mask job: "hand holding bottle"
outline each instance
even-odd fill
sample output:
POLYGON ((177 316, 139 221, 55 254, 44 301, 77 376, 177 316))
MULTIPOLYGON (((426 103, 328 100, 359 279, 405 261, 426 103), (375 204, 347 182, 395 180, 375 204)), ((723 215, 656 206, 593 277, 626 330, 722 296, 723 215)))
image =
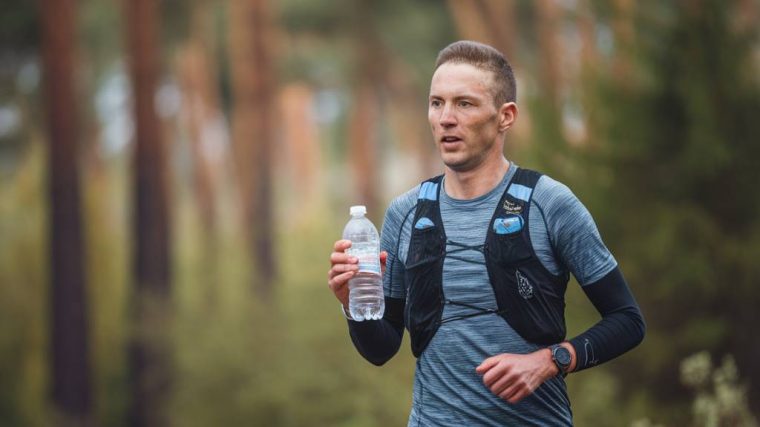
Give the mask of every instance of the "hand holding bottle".
POLYGON ((380 260, 379 241, 379 236, 376 228, 366 216, 366 206, 352 206, 350 210, 351 218, 346 225, 343 234, 343 240, 336 242, 331 259, 332 268, 328 273, 329 285, 345 309, 348 304, 349 317, 357 321, 382 319, 384 311, 384 296, 382 278, 384 260, 380 260))
MULTIPOLYGON (((358 259, 346 253, 345 250, 351 247, 351 241, 344 239, 335 241, 333 251, 330 256, 331 269, 328 272, 328 286, 348 313, 348 295, 349 297, 348 283, 349 279, 353 277, 358 270, 358 259)), ((379 257, 383 275, 386 267, 387 251, 380 251, 379 257)))

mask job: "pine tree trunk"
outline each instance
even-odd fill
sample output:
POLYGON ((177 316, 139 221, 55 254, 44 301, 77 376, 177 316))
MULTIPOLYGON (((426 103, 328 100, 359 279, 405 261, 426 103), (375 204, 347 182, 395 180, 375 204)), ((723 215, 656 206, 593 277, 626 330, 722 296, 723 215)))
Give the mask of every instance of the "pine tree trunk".
POLYGON ((52 396, 56 414, 56 423, 60 425, 87 425, 91 420, 92 401, 91 388, 86 283, 84 268, 84 247, 78 167, 78 121, 74 87, 74 43, 75 5, 73 0, 43 0, 40 4, 45 92, 49 134, 48 151, 49 173, 48 178, 50 235, 49 246, 51 298, 51 314, 52 396))
POLYGON ((204 229, 213 236, 217 221, 217 211, 215 205, 215 188, 218 178, 214 172, 214 159, 209 158, 207 147, 222 144, 217 140, 207 140, 214 132, 210 132, 220 115, 219 96, 216 87, 217 78, 214 68, 212 45, 213 35, 212 23, 213 13, 210 1, 200 0, 194 2, 191 8, 190 37, 178 56, 177 71, 185 101, 182 106, 189 137, 190 151, 193 161, 193 190, 204 229))
POLYGON ((582 69, 586 69, 590 72, 594 72, 599 66, 599 53, 597 47, 596 37, 595 19, 594 14, 590 0, 582 0, 579 5, 579 9, 577 12, 577 24, 581 42, 581 47, 582 69))
POLYGON ((192 160, 193 175, 192 186, 195 204, 202 224, 202 259, 206 260, 200 279, 204 285, 204 302, 207 309, 214 308, 218 299, 220 241, 217 228, 219 211, 216 203, 221 171, 225 170, 224 160, 225 146, 227 139, 226 133, 221 125, 223 116, 221 112, 214 58, 214 35, 213 22, 214 16, 213 3, 207 0, 194 1, 191 8, 190 37, 178 53, 175 65, 181 88, 184 101, 181 108, 182 122, 188 133, 189 150, 192 160))
POLYGON ((302 212, 313 212, 323 207, 325 190, 323 186, 323 171, 326 167, 323 162, 319 141, 319 131, 313 108, 315 95, 313 87, 304 82, 294 82, 283 88, 279 96, 282 117, 281 130, 281 141, 278 153, 278 164, 289 165, 277 177, 287 183, 286 194, 291 194, 295 197, 287 197, 284 221, 295 226, 312 223, 314 218, 302 212))
POLYGON ((378 200, 376 187, 377 161, 375 136, 376 132, 377 110, 375 93, 371 83, 360 77, 361 81, 353 90, 353 103, 349 126, 348 143, 349 161, 351 166, 352 180, 358 195, 359 204, 367 205, 369 212, 376 212, 378 208, 378 200))
POLYGON ((237 168, 240 183, 243 218, 254 268, 252 281, 253 289, 265 300, 271 296, 273 283, 276 272, 276 263, 274 251, 274 228, 272 186, 272 149, 276 106, 273 49, 275 34, 271 7, 268 0, 231 0, 230 15, 230 46, 233 89, 233 143, 238 161, 237 168))
MULTIPOLYGON (((391 60, 390 70, 383 84, 390 90, 389 97, 395 107, 388 109, 389 120, 394 128, 398 139, 400 149, 405 153, 411 153, 414 159, 413 174, 403 173, 412 180, 407 185, 414 185, 422 180, 440 173, 440 161, 432 140, 429 126, 424 119, 424 110, 419 109, 428 95, 408 77, 413 74, 406 64, 396 60, 391 60)), ((404 172, 408 172, 410 165, 406 163, 401 163, 395 166, 404 168, 404 172)))
MULTIPOLYGON (((522 72, 520 64, 527 61, 520 61, 517 55, 518 40, 521 39, 519 30, 517 12, 517 5, 515 0, 474 0, 470 2, 455 0, 448 0, 447 5, 460 37, 470 40, 479 41, 491 45, 506 56, 517 77, 521 76, 522 72)), ((513 149, 520 145, 531 142, 531 111, 523 108, 520 112, 519 125, 512 129, 508 138, 508 149, 513 149)), ((518 89, 518 101, 521 93, 518 89)))
POLYGON ((165 426, 169 424, 167 409, 171 380, 171 366, 168 334, 171 311, 170 302, 170 267, 167 190, 166 183, 167 164, 165 151, 161 139, 161 128, 154 106, 158 67, 158 2, 151 0, 123 0, 126 13, 127 45, 132 86, 135 124, 134 195, 134 228, 133 271, 135 284, 132 314, 136 329, 130 345, 131 404, 129 419, 131 426, 165 426))
POLYGON ((517 19, 515 19, 516 7, 515 0, 477 0, 470 2, 466 2, 455 0, 449 0, 447 4, 458 33, 464 38, 489 44, 506 55, 509 60, 514 56, 519 35, 517 28, 517 19))
POLYGON ((380 210, 377 186, 378 178, 377 123, 379 119, 379 99, 375 83, 384 79, 386 62, 383 58, 384 53, 376 35, 366 23, 370 22, 373 4, 371 1, 364 0, 354 4, 353 17, 354 15, 355 53, 357 63, 353 86, 353 98, 350 116, 349 116, 347 145, 351 170, 351 177, 358 195, 358 201, 368 207, 369 216, 374 220, 379 220, 376 216, 380 210))
POLYGON ((560 50, 558 40, 558 30, 560 27, 560 11, 554 0, 540 0, 536 3, 537 13, 537 26, 540 58, 541 80, 540 84, 543 89, 543 93, 550 105, 557 113, 559 119, 558 111, 560 107, 560 96, 562 84, 562 74, 560 70, 560 50))
POLYGON ((633 81, 631 59, 632 56, 635 33, 633 24, 635 3, 630 0, 614 0, 614 9, 615 13, 612 27, 615 39, 615 53, 612 66, 614 78, 621 87, 625 89, 630 89, 633 81))

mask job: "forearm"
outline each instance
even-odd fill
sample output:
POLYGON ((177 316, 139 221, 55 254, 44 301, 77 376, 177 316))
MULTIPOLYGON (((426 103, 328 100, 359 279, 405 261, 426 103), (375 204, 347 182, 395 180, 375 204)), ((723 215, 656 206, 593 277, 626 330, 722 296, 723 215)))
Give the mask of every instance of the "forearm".
POLYGON ((348 320, 349 332, 353 343, 358 352, 368 361, 379 366, 391 359, 399 350, 403 334, 403 314, 405 300, 385 297, 385 312, 382 319, 359 322, 348 320))
POLYGON ((575 350, 575 364, 574 371, 582 370, 610 360, 628 351, 636 346, 642 341, 645 334, 645 325, 642 314, 619 269, 617 267, 599 281, 582 287, 585 293, 602 316, 601 320, 586 331, 569 341, 575 350))

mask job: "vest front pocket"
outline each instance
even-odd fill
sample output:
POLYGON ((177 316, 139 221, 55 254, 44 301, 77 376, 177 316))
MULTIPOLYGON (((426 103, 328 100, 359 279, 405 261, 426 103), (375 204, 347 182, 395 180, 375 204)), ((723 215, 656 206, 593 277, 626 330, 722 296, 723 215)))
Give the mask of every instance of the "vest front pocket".
POLYGON ((445 251, 445 238, 441 237, 440 230, 435 227, 430 227, 422 230, 413 230, 410 243, 410 251, 407 257, 406 270, 410 270, 428 262, 432 262, 444 255, 445 251))
POLYGON ((512 266, 519 265, 530 260, 532 256, 532 254, 523 236, 522 232, 502 235, 494 235, 494 240, 487 246, 487 255, 492 257, 492 260, 504 266, 512 266))
POLYGON ((538 261, 532 254, 521 232, 510 235, 495 235, 487 247, 486 252, 489 258, 488 267, 489 276, 502 317, 527 341, 537 344, 551 344, 561 341, 565 333, 564 320, 564 300, 551 297, 551 292, 545 292, 543 287, 552 285, 552 281, 545 281, 540 274, 536 274, 538 261))
POLYGON ((429 227, 424 229, 415 229, 412 233, 410 245, 410 252, 408 256, 405 270, 405 281, 407 285, 407 296, 404 317, 405 324, 410 333, 413 354, 418 357, 436 332, 442 311, 443 298, 442 291, 442 268, 445 255, 445 238, 437 227, 429 227))
POLYGON ((440 283, 443 260, 443 256, 437 256, 407 267, 405 279, 408 286, 404 317, 405 324, 410 333, 413 354, 418 357, 424 349, 437 330, 442 312, 443 300, 442 287, 440 283))

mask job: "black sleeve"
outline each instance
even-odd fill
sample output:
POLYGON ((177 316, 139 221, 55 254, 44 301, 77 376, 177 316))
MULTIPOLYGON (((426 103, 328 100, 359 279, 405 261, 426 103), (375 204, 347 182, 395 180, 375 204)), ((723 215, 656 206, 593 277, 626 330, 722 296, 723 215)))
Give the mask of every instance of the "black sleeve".
POLYGON ((398 351, 400 347, 404 330, 403 315, 405 304, 405 299, 385 297, 385 311, 382 319, 358 322, 348 319, 349 331, 353 343, 358 352, 367 360, 373 364, 379 366, 391 359, 398 351))
POLYGON ((569 341, 576 351, 576 372, 610 360, 628 351, 638 345, 644 338, 646 326, 640 309, 624 279, 620 271, 617 267, 600 280, 582 287, 587 296, 602 317, 600 321, 583 333, 569 341))

